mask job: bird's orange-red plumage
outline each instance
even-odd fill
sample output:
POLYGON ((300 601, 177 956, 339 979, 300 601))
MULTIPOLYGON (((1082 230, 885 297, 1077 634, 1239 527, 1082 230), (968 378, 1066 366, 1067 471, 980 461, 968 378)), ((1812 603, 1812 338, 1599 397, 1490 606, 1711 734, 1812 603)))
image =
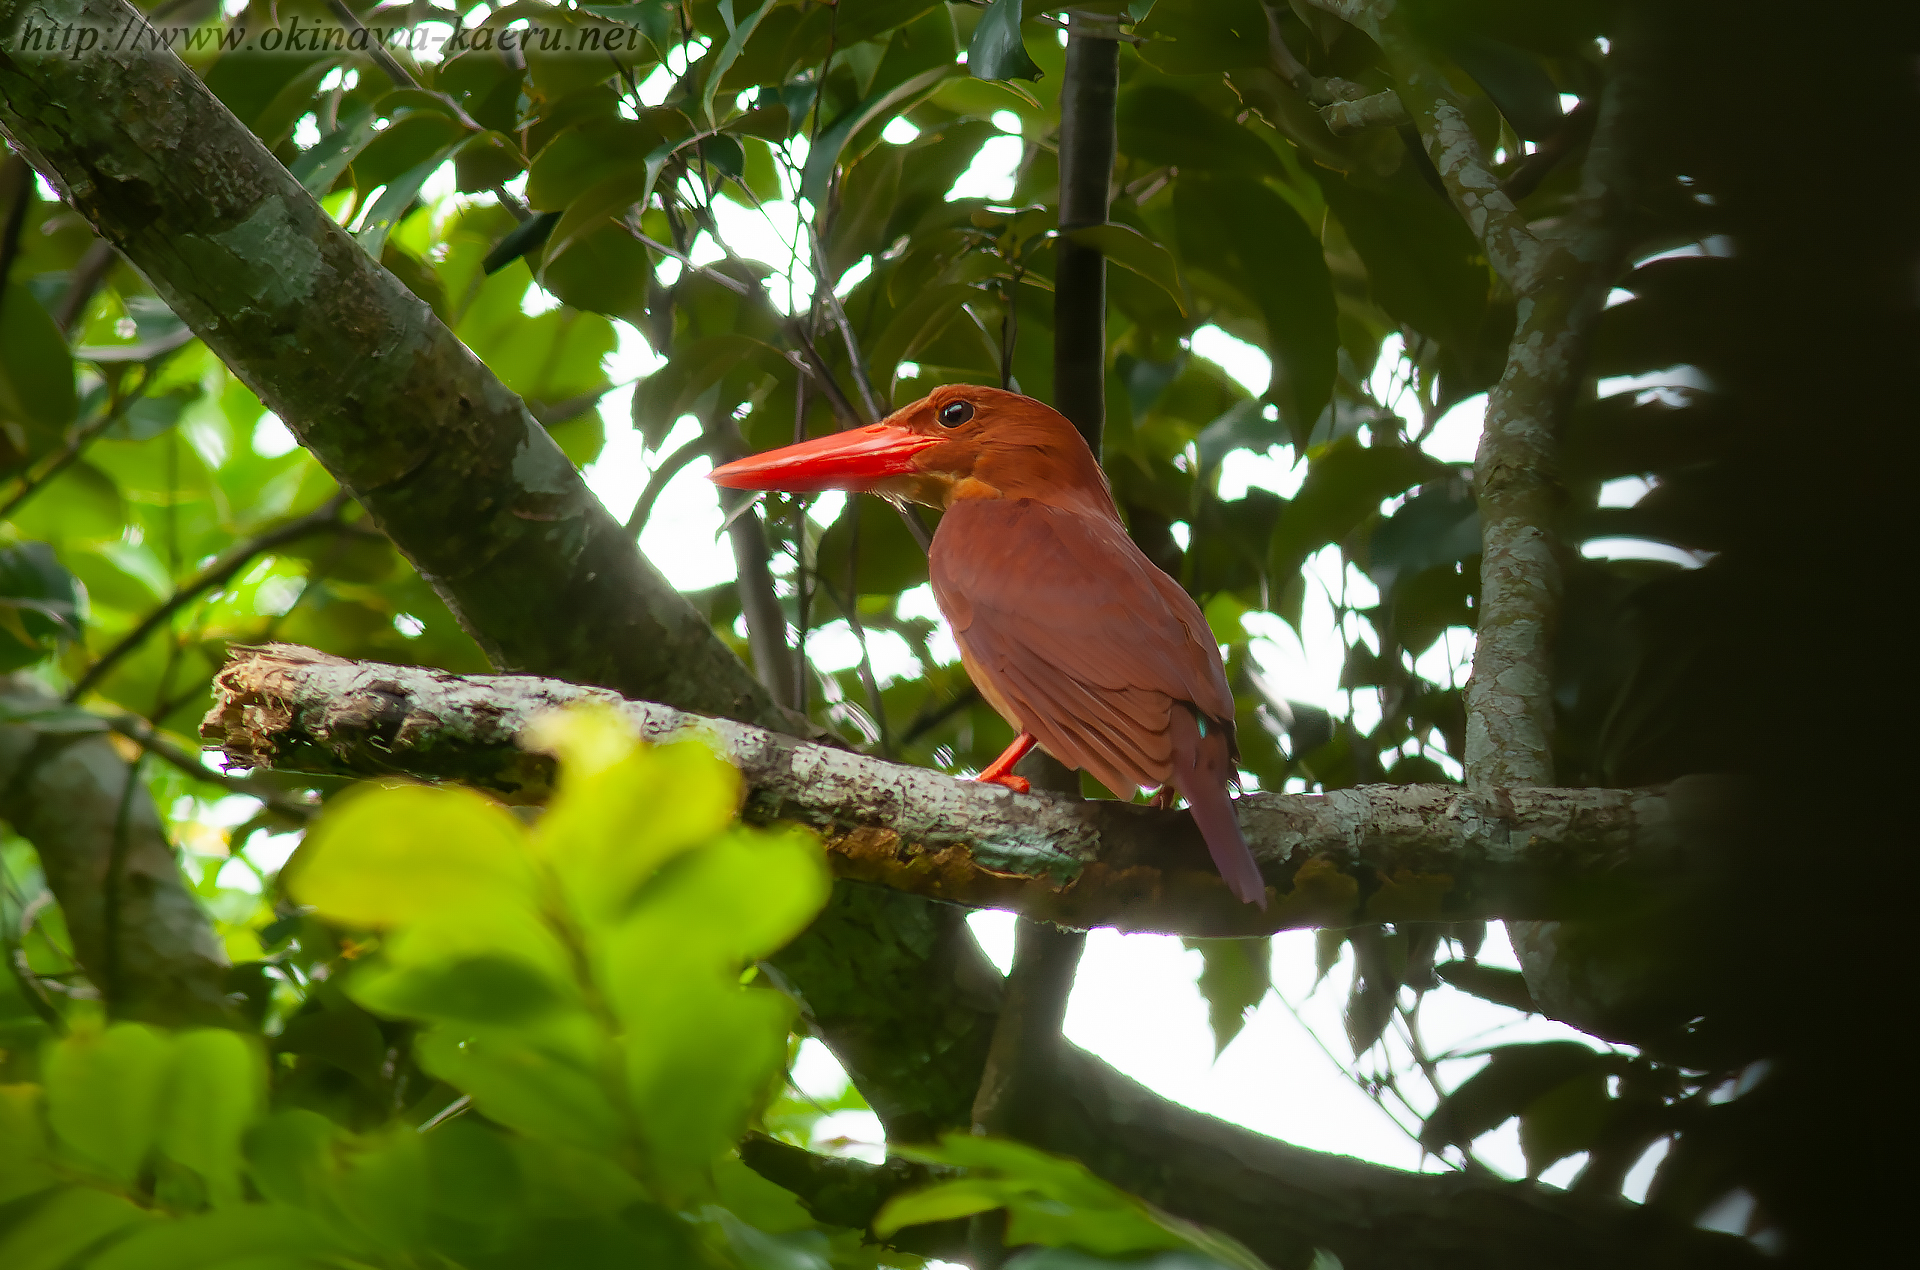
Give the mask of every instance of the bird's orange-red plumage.
POLYGON ((946 508, 929 556, 932 587, 981 695, 1008 721, 1070 767, 1082 768, 1120 796, 1171 785, 1187 800, 1222 876, 1239 899, 1265 906, 1265 887, 1235 817, 1229 793, 1234 774, 1234 706, 1216 643, 1198 607, 1180 586, 1147 559, 1125 532, 1098 464, 1071 422, 1041 403, 1009 391, 949 385, 878 424, 727 464, 713 472, 715 482, 742 488, 858 490, 924 502, 946 508))

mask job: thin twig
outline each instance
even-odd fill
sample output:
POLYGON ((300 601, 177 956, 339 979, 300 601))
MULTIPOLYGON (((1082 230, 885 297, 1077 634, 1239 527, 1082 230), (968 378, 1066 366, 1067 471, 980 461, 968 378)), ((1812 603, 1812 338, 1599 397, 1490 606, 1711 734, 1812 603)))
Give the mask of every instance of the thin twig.
POLYGON ((105 716, 108 728, 195 780, 223 788, 232 793, 256 799, 275 812, 297 823, 305 823, 319 809, 296 796, 264 782, 257 776, 239 776, 219 771, 206 765, 185 749, 177 745, 146 720, 130 713, 105 716))
POLYGON ((849 555, 849 595, 844 597, 835 589, 824 573, 818 574, 821 585, 826 588, 829 598, 841 612, 855 636, 861 651, 858 673, 869 701, 870 713, 878 730, 882 756, 891 759, 896 757, 881 693, 872 666, 865 629, 857 613, 858 597, 857 579, 858 517, 856 512, 852 525, 849 555))
POLYGON ((103 239, 93 243, 70 272, 68 285, 53 314, 55 324, 64 335, 69 333, 102 283, 115 258, 115 248, 103 239))
POLYGON ((64 1021, 46 995, 41 977, 33 970, 25 951, 25 944, 37 907, 24 902, 24 896, 15 889, 5 866, 4 857, 0 857, 0 890, 14 897, 21 907, 18 932, 10 929, 4 935, 4 949, 9 969, 16 981, 21 995, 33 1010, 56 1035, 65 1033, 64 1021))
POLYGON ((20 242, 23 233, 28 210, 34 195, 34 175, 25 159, 17 155, 9 155, 0 166, 0 191, 10 191, 11 197, 5 211, 4 226, 0 226, 0 293, 11 281, 12 269, 18 258, 20 242))
POLYGON ((788 333, 797 343, 811 373, 827 400, 842 430, 862 426, 860 415, 837 382, 812 340, 798 319, 792 319, 786 324, 788 333))
POLYGON ((901 740, 903 746, 911 745, 924 735, 943 724, 955 715, 977 703, 980 699, 978 688, 970 683, 952 699, 929 710, 923 710, 908 727, 901 740))
POLYGON ((1535 151, 1520 162, 1501 182, 1500 191, 1517 204, 1533 193, 1558 164, 1591 136, 1599 111, 1585 99, 1566 115, 1560 127, 1542 142, 1535 151))
POLYGON ((66 696, 68 702, 76 701, 98 684, 110 669, 133 651, 178 610, 203 593, 221 586, 262 554, 321 530, 339 527, 341 514, 348 496, 341 492, 313 511, 269 531, 235 545, 178 589, 90 666, 66 696))
POLYGON ((880 420, 889 413, 882 405, 876 393, 858 341, 844 308, 833 288, 820 236, 817 232, 809 232, 816 273, 816 283, 830 318, 840 333, 846 348, 855 384, 861 395, 870 422, 880 420))
POLYGON ((675 475, 695 459, 706 453, 710 441, 704 434, 690 440, 670 454, 655 467, 625 524, 625 531, 630 538, 636 538, 643 531, 655 504, 675 475))

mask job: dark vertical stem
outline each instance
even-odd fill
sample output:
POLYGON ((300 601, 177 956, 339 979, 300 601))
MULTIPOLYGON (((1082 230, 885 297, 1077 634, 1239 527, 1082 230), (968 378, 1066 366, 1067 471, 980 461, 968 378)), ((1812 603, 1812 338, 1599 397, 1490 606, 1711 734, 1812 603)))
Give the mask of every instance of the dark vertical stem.
MULTIPOLYGON (((1048 1115, 1054 1101, 1065 1013, 1086 935, 1022 918, 1017 927, 1015 960, 973 1110, 974 1132, 1048 1146, 1048 1115)), ((1059 148, 1061 228, 1102 224, 1107 217, 1114 160, 1118 42, 1090 36, 1078 16, 1071 18, 1062 91, 1059 148)), ((1064 239, 1058 241, 1055 286, 1054 406, 1078 428, 1097 457, 1100 453, 1105 411, 1105 259, 1099 252, 1064 239)), ((972 1224, 970 1239, 974 1270, 991 1270, 1005 1262, 1004 1213, 981 1214, 972 1224)), ((1038 750, 1017 769, 1038 789, 1079 795, 1079 776, 1038 750)), ((1010 361, 1011 331, 1003 355, 1010 361)), ((1009 321, 1015 298, 1009 294, 1009 321)))
POLYGON ((4 207, 4 222, 0 226, 0 288, 11 280, 12 269, 16 261, 27 215, 32 202, 34 186, 33 173, 23 158, 9 154, 0 165, 0 207, 4 207))
MULTIPOLYGON (((1089 35, 1082 18, 1071 18, 1060 104, 1061 120, 1059 139, 1060 225, 1063 230, 1102 224, 1107 220, 1115 152, 1115 105, 1117 89, 1118 42, 1089 35)), ((1054 406, 1079 429, 1098 456, 1104 421, 1106 262, 1100 251, 1062 238, 1057 244, 1055 292, 1054 406)))
MULTIPOLYGON (((796 613, 792 692, 788 700, 794 710, 805 717, 808 710, 808 667, 806 659, 806 646, 809 621, 810 596, 806 556, 807 507, 805 499, 797 498, 793 501, 792 528, 795 569, 794 576, 796 613)), ((807 439, 806 421, 808 388, 807 376, 803 373, 797 377, 794 440, 796 444, 807 439)))
MULTIPOLYGON (((757 676, 775 699, 784 703, 794 699, 793 666, 786 639, 786 622, 768 561, 769 551, 761 520, 753 509, 740 506, 752 496, 738 491, 720 489, 721 510, 728 516, 727 530, 736 563, 736 584, 757 676)), ((716 465, 744 455, 746 448, 737 423, 718 406, 702 423, 706 445, 716 465)))

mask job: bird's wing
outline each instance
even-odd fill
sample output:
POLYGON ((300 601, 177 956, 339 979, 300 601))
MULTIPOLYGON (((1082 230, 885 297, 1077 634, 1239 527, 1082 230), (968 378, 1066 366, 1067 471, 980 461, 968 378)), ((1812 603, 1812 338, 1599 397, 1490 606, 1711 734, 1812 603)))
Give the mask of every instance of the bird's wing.
POLYGON ((948 509, 935 542, 930 568, 935 594, 988 698, 1011 709, 1016 721, 1062 761, 1088 770, 1115 792, 1163 784, 1171 775, 1173 744, 1168 732, 1171 703, 1185 700, 1213 719, 1230 722, 1234 711, 1214 639, 1197 607, 1179 586, 1149 562, 1115 521, 1022 499, 961 500, 948 509))

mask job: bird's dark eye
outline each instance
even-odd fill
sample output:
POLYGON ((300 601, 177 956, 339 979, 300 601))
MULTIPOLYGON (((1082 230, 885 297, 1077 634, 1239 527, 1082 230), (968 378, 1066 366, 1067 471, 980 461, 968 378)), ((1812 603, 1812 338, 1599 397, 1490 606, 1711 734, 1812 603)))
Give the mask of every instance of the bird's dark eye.
POLYGON ((940 408, 937 415, 938 420, 944 427, 958 427, 974 417, 975 411, 972 403, 962 400, 957 400, 948 403, 940 408))

